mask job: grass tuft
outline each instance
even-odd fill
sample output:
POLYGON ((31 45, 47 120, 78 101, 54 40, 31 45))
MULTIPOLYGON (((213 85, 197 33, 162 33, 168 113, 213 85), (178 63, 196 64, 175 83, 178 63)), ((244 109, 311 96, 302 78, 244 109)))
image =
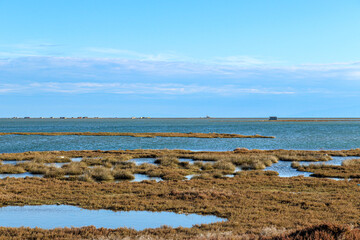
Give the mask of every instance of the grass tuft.
POLYGON ((110 169, 101 166, 97 166, 90 170, 90 175, 94 180, 99 181, 109 181, 114 180, 114 178, 110 169))
POLYGON ((114 169, 112 172, 114 178, 118 180, 131 180, 135 179, 135 176, 130 172, 126 170, 118 169, 114 169))

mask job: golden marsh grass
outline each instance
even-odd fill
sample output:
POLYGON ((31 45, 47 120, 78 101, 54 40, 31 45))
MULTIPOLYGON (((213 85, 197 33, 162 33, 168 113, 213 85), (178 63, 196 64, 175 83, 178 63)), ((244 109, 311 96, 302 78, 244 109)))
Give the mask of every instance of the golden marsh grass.
POLYGON ((321 228, 328 234, 319 236, 340 236, 335 234, 352 231, 338 230, 334 227, 330 228, 321 224, 328 223, 333 226, 343 226, 348 223, 356 227, 360 224, 360 209, 358 205, 359 193, 358 181, 336 181, 324 179, 298 177, 288 178, 281 178, 263 171, 245 171, 233 178, 192 179, 185 184, 181 181, 165 181, 157 183, 153 181, 135 182, 131 183, 126 181, 120 183, 106 182, 100 183, 65 181, 49 178, 33 178, 19 179, 11 178, 0 180, 0 206, 17 205, 52 204, 68 204, 90 209, 109 209, 118 211, 125 210, 171 211, 175 212, 214 215, 228 219, 228 221, 205 225, 198 225, 191 228, 161 228, 138 231, 124 228, 114 229, 98 229, 90 227, 82 228, 68 228, 48 230, 23 228, 0 228, 0 235, 4 239, 11 237, 15 239, 33 238, 52 239, 120 239, 124 238, 135 239, 207 239, 212 236, 216 239, 245 239, 291 239, 297 231, 304 231, 305 236, 313 236, 310 234, 321 234, 321 228))

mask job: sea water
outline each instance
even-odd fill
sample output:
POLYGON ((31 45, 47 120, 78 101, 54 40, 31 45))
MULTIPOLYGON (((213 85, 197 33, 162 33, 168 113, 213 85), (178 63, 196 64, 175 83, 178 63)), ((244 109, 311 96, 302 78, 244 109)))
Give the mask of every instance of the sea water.
POLYGON ((175 138, 165 137, 143 138, 124 136, 31 136, 12 135, 0 136, 0 152, 14 152, 60 150, 91 150, 144 149, 185 149, 197 151, 201 150, 220 151, 232 150, 238 147, 252 149, 290 149, 309 150, 332 149, 336 150, 356 148, 360 147, 360 121, 304 122, 255 121, 250 119, 0 119, 0 132, 173 132, 232 133, 248 135, 260 134, 266 136, 275 136, 275 139, 261 138, 233 138, 229 139, 223 138, 204 139, 198 138, 175 138))

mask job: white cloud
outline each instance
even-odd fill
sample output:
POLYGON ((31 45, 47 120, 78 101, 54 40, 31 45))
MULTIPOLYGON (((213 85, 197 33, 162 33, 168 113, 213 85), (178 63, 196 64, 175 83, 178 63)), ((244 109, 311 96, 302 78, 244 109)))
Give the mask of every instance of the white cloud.
POLYGON ((268 65, 271 63, 273 63, 274 65, 275 62, 266 61, 262 59, 253 57, 251 56, 229 56, 225 57, 219 57, 215 58, 212 60, 208 60, 210 63, 218 65, 233 66, 243 67, 256 66, 261 66, 268 65))
POLYGON ((347 75, 348 79, 353 80, 360 80, 360 68, 359 71, 351 71, 347 73, 347 75))
POLYGON ((215 75, 227 78, 250 78, 254 76, 289 76, 289 79, 310 78, 341 78, 345 80, 359 80, 358 72, 360 72, 360 62, 353 62, 321 64, 308 64, 290 65, 285 62, 281 62, 261 56, 248 56, 240 55, 216 57, 212 57, 205 59, 197 59, 174 52, 152 53, 145 53, 123 49, 111 48, 90 47, 82 49, 72 49, 71 54, 64 54, 71 51, 64 46, 42 41, 35 41, 33 42, 23 43, 8 45, 0 45, 0 58, 7 59, 6 61, 0 59, 0 70, 6 70, 8 64, 16 72, 16 68, 23 69, 28 66, 29 69, 38 70, 36 69, 62 68, 67 67, 66 71, 59 71, 59 74, 67 74, 74 75, 80 69, 85 70, 79 74, 85 77, 99 76, 99 72, 113 74, 113 75, 131 72, 137 72, 149 74, 156 76, 201 75, 215 75))
POLYGON ((109 58, 85 58, 63 57, 19 57, 15 58, 0 59, 0 73, 9 71, 18 72, 32 71, 34 75, 39 74, 38 70, 51 71, 43 74, 63 76, 74 76, 86 78, 103 78, 107 76, 116 76, 124 74, 145 74, 153 76, 188 76, 193 77, 202 76, 230 78, 236 79, 243 78, 241 79, 256 77, 268 78, 281 77, 291 79, 338 78, 344 80, 355 79, 359 79, 360 66, 359 62, 324 64, 313 64, 290 66, 273 66, 255 59, 236 57, 221 61, 208 63, 198 63, 183 61, 164 61, 109 58))
POLYGON ((27 86, 22 85, 18 84, 0 84, 0 94, 2 94, 13 93, 26 91, 27 87, 27 86))
MULTIPOLYGON (((144 61, 159 61, 163 62, 172 61, 183 61, 187 59, 176 54, 174 53, 167 53, 149 54, 141 53, 134 51, 126 50, 122 49, 106 48, 88 48, 84 50, 87 52, 101 54, 102 57, 109 58, 128 59, 144 61)), ((85 55, 91 55, 90 53, 86 54, 85 52, 85 55)))
POLYGON ((36 82, 22 85, 16 84, 4 84, 0 85, 0 93, 4 94, 9 93, 30 93, 34 94, 41 93, 66 93, 73 94, 96 93, 127 94, 141 95, 142 94, 153 94, 176 95, 203 94, 229 95, 240 94, 294 94, 295 92, 291 91, 287 91, 268 89, 242 88, 238 86, 231 85, 215 86, 204 86, 192 84, 184 85, 186 84, 156 84, 134 83, 127 84, 115 83, 98 83, 88 82, 70 83, 48 82, 36 82))

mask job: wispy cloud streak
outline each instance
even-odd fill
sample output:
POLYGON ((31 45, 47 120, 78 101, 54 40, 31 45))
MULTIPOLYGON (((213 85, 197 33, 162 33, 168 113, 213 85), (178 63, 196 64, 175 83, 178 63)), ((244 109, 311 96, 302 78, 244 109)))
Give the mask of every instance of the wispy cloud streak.
POLYGON ((267 89, 243 88, 231 85, 217 86, 203 86, 195 85, 173 84, 154 84, 134 83, 130 84, 110 83, 95 83, 91 82, 71 83, 47 82, 40 83, 37 82, 24 85, 14 84, 0 84, 0 94, 13 93, 31 93, 35 94, 40 93, 60 93, 73 94, 96 93, 128 94, 140 95, 143 94, 153 94, 176 95, 203 94, 231 95, 238 94, 293 94, 296 92, 267 89))
POLYGON ((60 75, 68 73, 82 75, 87 78, 90 75, 101 77, 101 74, 111 74, 114 76, 124 74, 146 74, 154 76, 217 76, 228 78, 245 78, 261 76, 270 78, 280 76, 284 76, 290 79, 305 78, 338 78, 344 80, 359 79, 360 66, 360 62, 339 63, 329 64, 313 64, 290 66, 271 66, 271 64, 263 64, 254 60, 247 60, 243 63, 239 63, 239 58, 235 58, 238 63, 233 63, 232 61, 204 63, 198 63, 182 61, 167 61, 145 60, 120 59, 116 58, 85 58, 63 57, 19 57, 17 58, 6 58, 0 59, 0 71, 7 72, 32 71, 45 70, 55 72, 60 75))

